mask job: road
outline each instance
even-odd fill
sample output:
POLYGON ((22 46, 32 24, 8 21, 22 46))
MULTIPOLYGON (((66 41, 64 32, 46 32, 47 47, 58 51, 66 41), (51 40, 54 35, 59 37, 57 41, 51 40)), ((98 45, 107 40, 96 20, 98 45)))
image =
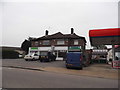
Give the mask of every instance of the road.
POLYGON ((66 69, 65 65, 65 61, 58 61, 48 62, 42 63, 38 61, 26 61, 23 59, 3 59, 2 62, 2 67, 18 67, 27 68, 38 69, 46 71, 60 73, 71 74, 78 75, 89 76, 98 77, 105 78, 114 79, 118 79, 118 71, 117 69, 113 69, 110 65, 106 64, 93 64, 87 67, 84 67, 83 70, 78 70, 66 69))
POLYGON ((3 67, 3 71, 2 84, 3 88, 118 88, 118 80, 110 79, 101 78, 91 77, 83 76, 71 75, 59 73, 50 72, 46 71, 42 71, 28 70, 24 69, 3 67))
POLYGON ((40 61, 26 61, 23 59, 6 59, 2 60, 2 66, 16 66, 29 67, 46 67, 47 66, 52 67, 50 66, 55 67, 65 67, 65 61, 59 61, 47 62, 43 63, 45 62, 41 63, 40 61))

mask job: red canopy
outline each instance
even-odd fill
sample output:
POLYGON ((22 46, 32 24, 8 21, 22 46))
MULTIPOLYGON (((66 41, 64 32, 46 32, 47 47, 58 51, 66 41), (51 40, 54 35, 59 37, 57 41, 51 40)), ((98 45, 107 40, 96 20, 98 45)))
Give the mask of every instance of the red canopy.
POLYGON ((110 45, 114 43, 115 44, 120 44, 120 28, 111 28, 107 29, 101 29, 91 30, 90 29, 89 34, 90 39, 91 45, 95 46, 93 45, 110 45))
POLYGON ((110 29, 102 29, 90 30, 89 33, 90 38, 91 37, 104 36, 120 36, 120 28, 112 28, 110 29))

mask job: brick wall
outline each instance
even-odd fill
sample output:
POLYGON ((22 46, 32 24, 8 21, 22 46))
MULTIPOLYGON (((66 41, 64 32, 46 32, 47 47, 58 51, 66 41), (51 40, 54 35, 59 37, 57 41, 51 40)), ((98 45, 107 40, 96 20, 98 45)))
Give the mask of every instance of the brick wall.
POLYGON ((57 45, 57 41, 60 39, 52 39, 51 41, 50 39, 50 44, 48 45, 43 45, 43 40, 36 41, 32 41, 32 47, 43 47, 46 46, 44 47, 53 45, 56 46, 85 46, 85 43, 83 39, 64 39, 65 43, 64 45, 57 45), (74 40, 78 40, 78 45, 74 45, 74 40))

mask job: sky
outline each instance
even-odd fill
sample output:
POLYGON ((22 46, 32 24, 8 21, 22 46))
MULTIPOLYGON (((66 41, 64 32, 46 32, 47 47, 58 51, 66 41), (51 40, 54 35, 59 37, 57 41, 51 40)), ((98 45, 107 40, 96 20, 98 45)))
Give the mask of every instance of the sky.
POLYGON ((72 0, 0 0, 0 33, 1 38, 0 41, 0 46, 11 46, 20 47, 22 42, 29 37, 33 37, 37 38, 42 36, 45 35, 45 30, 49 30, 49 35, 52 34, 59 32, 63 32, 61 33, 66 34, 72 33, 71 32, 70 28, 74 28, 74 31, 77 35, 85 37, 87 42, 86 48, 91 48, 90 42, 89 39, 89 30, 96 29, 113 28, 117 28, 118 26, 118 0, 72 0))

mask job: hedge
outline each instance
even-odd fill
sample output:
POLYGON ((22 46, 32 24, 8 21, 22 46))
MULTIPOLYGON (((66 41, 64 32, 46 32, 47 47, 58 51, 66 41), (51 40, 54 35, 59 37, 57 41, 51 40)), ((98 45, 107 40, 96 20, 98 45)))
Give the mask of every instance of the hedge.
POLYGON ((19 53, 12 50, 4 50, 3 48, 2 53, 2 58, 5 59, 15 59, 19 58, 19 53))

